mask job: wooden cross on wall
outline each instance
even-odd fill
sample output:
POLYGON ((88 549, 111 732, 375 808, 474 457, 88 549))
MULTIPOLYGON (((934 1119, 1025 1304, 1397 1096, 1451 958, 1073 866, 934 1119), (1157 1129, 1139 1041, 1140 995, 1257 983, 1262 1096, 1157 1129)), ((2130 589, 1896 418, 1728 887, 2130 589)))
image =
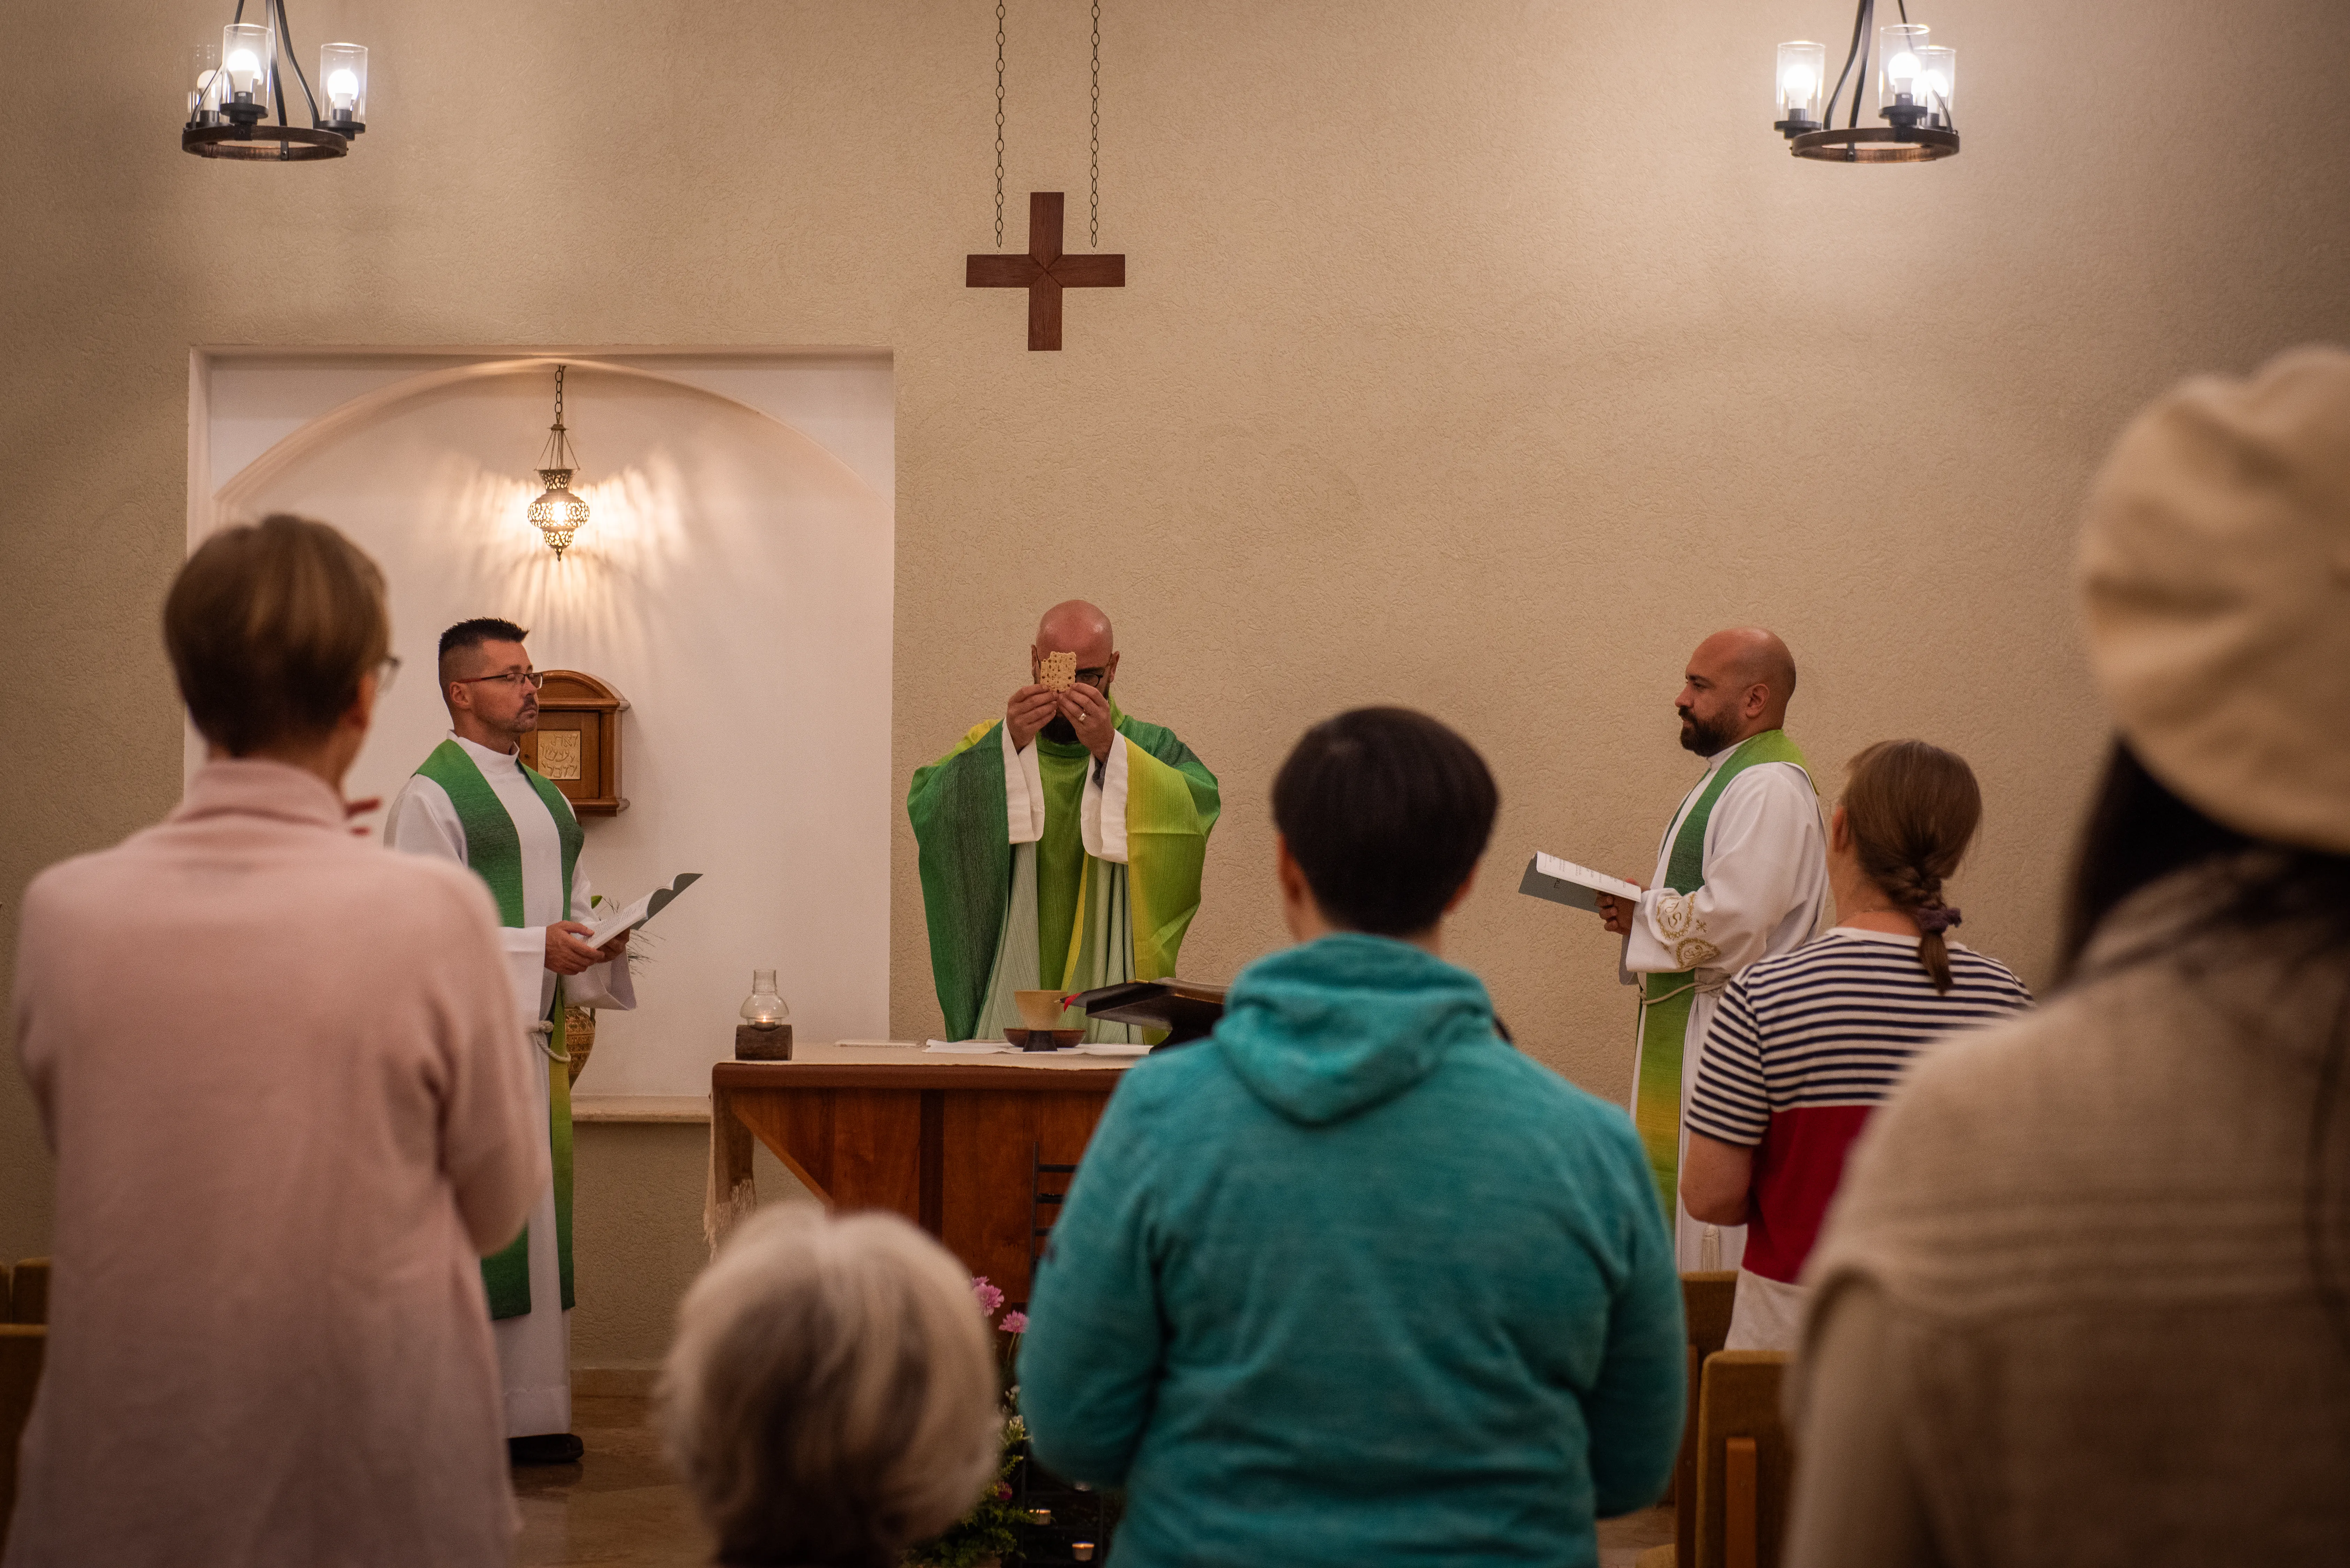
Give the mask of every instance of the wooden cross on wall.
POLYGON ((1029 292, 1029 350, 1061 349, 1062 290, 1072 287, 1124 287, 1126 257, 1122 254, 1070 255, 1063 252, 1064 192, 1031 192, 1030 249, 1026 254, 970 254, 967 258, 967 287, 1026 288, 1029 292))

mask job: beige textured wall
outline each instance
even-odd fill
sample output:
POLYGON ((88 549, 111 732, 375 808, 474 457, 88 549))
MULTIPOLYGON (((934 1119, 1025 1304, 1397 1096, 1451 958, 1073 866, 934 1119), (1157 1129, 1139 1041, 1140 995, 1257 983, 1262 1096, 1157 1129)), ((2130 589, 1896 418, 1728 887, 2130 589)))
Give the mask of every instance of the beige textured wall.
MULTIPOLYGON (((2337 1, 1945 0, 1919 14, 1961 50, 1962 158, 1926 170, 1796 166, 1766 129, 1772 44, 1842 34, 1837 0, 1627 5, 1614 0, 1111 0, 1105 5, 1103 246, 1128 254, 1130 287, 1072 297, 1067 352, 1025 354, 1017 298, 960 287, 962 254, 989 247, 993 10, 981 0, 716 4, 304 0, 302 37, 359 36, 379 51, 369 136, 342 165, 237 169, 184 159, 172 135, 183 47, 221 21, 210 0, 96 0, 43 33, 38 96, 60 131, 0 162, 0 506, 7 570, 0 574, 0 898, 47 861, 115 840, 175 798, 179 731, 151 627, 182 544, 189 345, 854 344, 891 348, 899 388, 895 754, 899 777, 1002 704, 1035 610, 1068 592, 1099 598, 1119 618, 1131 708, 1178 728, 1225 779, 1228 803, 1186 969, 1220 977, 1279 940, 1266 875, 1265 784, 1300 726, 1345 704, 1401 700, 1446 715, 1488 751, 1506 794, 1490 885, 1461 919, 1454 952, 1484 973, 1529 1048, 1599 1092, 1623 1089, 1628 1014, 1596 929, 1509 893, 1509 866, 1535 846, 1637 871, 1689 773, 1666 710, 1687 647, 1714 625, 1760 618, 1788 635, 1805 670, 1794 727, 1825 762, 1896 732, 1953 744, 1980 764, 1991 810, 1966 934, 2042 975, 2058 864, 2101 726, 2074 647, 2064 580, 2075 499, 2126 411, 2177 376, 2350 330, 2350 141, 2332 130, 2350 15, 2337 1)), ((1082 0, 1011 0, 1011 231, 1029 189, 1085 189, 1082 0)), ((14 1082, 0 1090, 0 1252, 40 1244, 47 1170, 14 1082)), ((900 833, 893 881, 895 1027, 931 1023, 910 844, 900 833)))
MULTIPOLYGON (((577 1307, 571 1317, 573 1365, 649 1374, 666 1353, 678 1302, 708 1258, 701 1221, 708 1164, 707 1124, 580 1123, 576 1128, 575 1259, 577 1307)), ((813 1199, 767 1150, 754 1147, 754 1174, 762 1204, 813 1199)))

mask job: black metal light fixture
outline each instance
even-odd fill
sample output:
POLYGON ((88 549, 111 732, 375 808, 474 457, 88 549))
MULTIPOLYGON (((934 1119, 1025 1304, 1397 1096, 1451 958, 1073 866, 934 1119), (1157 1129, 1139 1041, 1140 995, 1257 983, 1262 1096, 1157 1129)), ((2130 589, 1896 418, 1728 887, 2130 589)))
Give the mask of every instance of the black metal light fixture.
POLYGON ((182 148, 198 156, 249 161, 297 161, 346 156, 352 140, 365 130, 369 50, 362 45, 329 42, 319 49, 320 85, 328 100, 325 114, 297 59, 282 0, 261 0, 259 22, 244 22, 245 0, 240 1, 218 44, 206 43, 196 47, 182 148), (281 68, 290 63, 310 111, 308 126, 293 123, 287 116, 281 68), (267 121, 274 102, 277 123, 267 121))
POLYGON ((1922 162, 1957 155, 1960 146, 1950 112, 1955 74, 1955 49, 1927 43, 1929 27, 1908 21, 1905 0, 1897 0, 1902 21, 1875 27, 1875 0, 1858 0, 1852 42, 1843 68, 1832 89, 1825 81, 1826 46, 1808 41, 1780 44, 1777 57, 1777 101, 1781 117, 1773 126, 1789 140, 1794 156, 1818 161, 1852 163, 1922 162), (1869 74, 1872 34, 1876 44, 1877 113, 1887 125, 1864 127, 1859 124, 1861 90, 1869 74), (1848 81, 1853 91, 1846 127, 1834 125, 1839 100, 1848 81))

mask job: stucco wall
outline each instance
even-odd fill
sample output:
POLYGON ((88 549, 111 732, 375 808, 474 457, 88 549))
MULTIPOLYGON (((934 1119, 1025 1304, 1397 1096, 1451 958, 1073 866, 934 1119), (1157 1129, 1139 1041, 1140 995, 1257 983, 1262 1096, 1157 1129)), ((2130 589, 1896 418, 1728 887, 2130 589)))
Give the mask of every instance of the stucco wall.
MULTIPOLYGON (((1453 952, 1484 974, 1527 1048, 1600 1093, 1625 1087, 1629 1012, 1596 926, 1513 895, 1512 869, 1535 846, 1637 873, 1689 774, 1666 709, 1688 647, 1717 624, 1761 618, 1785 633, 1804 664, 1793 728, 1825 763, 1887 734, 1922 734, 1972 757, 1988 793, 1986 840, 1962 896, 1975 943, 2044 975, 2057 874, 2101 725, 2074 648, 2064 576, 2079 491, 2118 422, 2174 377, 2349 330, 2350 140, 2330 132, 2350 13, 2334 1, 1953 1, 1919 14, 1961 50, 1961 158, 1929 169, 1858 170, 1794 164, 1767 129, 1773 44, 1843 34, 1835 3, 1111 0, 1104 16, 1102 247, 1128 254, 1129 287, 1071 296, 1066 352, 1026 354, 1017 296, 962 288, 962 255, 992 246, 993 7, 904 0, 686 6, 318 0, 296 7, 303 45, 349 36, 376 47, 370 132, 351 160, 320 168, 231 168, 182 157, 172 136, 185 47, 220 24, 214 5, 99 0, 41 34, 37 99, 57 129, 0 164, 0 528, 1 898, 47 862, 116 840, 176 798, 180 732, 153 621, 183 541, 190 346, 868 345, 893 352, 899 404, 893 769, 899 779, 1003 701, 1037 608, 1082 593, 1118 618, 1130 708, 1177 728, 1225 779, 1227 803, 1185 969, 1220 978, 1278 940, 1263 796, 1274 765, 1303 723, 1352 702, 1399 700, 1442 713, 1488 751, 1506 796, 1487 885, 1461 917, 1453 952)), ((1085 8, 1075 0, 1012 0, 1008 239, 1032 188, 1085 191, 1085 8)), ((0 1085, 0 1253, 44 1243, 48 1178, 14 1078, 0 1085)), ((893 1028, 932 1025, 911 845, 899 819, 892 871, 893 1028)))

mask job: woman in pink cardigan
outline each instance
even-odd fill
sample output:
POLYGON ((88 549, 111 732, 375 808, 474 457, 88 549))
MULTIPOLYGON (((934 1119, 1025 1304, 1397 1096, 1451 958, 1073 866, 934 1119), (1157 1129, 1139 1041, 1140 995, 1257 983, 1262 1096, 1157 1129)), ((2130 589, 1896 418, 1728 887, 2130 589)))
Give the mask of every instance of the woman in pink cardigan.
POLYGON ((50 867, 24 898, 14 1015, 16 1046, 57 1162, 55 1260, 47 1368, 24 1442, 8 1565, 505 1563, 515 1528, 492 1345, 476 1258, 511 1241, 548 1175, 530 1132, 529 1047, 516 1025, 485 889, 460 868, 387 852, 351 836, 340 789, 390 665, 381 577, 369 559, 326 525, 282 516, 215 535, 185 563, 164 608, 164 634, 182 694, 209 751, 177 812, 116 847, 50 867))

